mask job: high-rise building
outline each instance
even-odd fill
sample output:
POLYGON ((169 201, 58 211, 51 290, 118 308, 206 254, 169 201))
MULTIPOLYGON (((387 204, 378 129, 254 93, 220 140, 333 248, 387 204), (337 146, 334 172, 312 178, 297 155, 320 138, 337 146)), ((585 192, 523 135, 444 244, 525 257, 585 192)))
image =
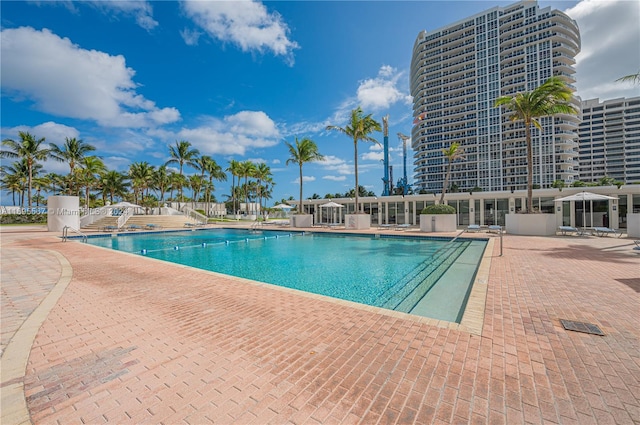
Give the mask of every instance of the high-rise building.
MULTIPOLYGON (((414 189, 437 193, 442 190, 447 164, 441 149, 449 147, 452 142, 458 142, 464 150, 465 159, 453 162, 450 183, 453 190, 467 191, 479 188, 484 191, 525 189, 527 184, 525 129, 521 121, 513 123, 507 120, 508 111, 493 106, 498 97, 535 89, 553 75, 561 76, 573 89, 575 56, 580 52, 580 37, 576 22, 560 11, 539 7, 535 1, 524 1, 505 7, 496 7, 434 31, 424 31, 419 34, 414 45, 411 67, 411 90, 415 123, 412 133, 412 147, 414 151, 414 189)), ((567 185, 578 179, 578 152, 577 131, 580 120, 578 116, 559 115, 539 119, 542 129, 533 129, 533 184, 543 188, 550 187, 555 180, 562 180, 567 185)), ((575 107, 579 110, 579 101, 575 99, 575 107)))
POLYGON ((598 99, 586 100, 582 102, 582 122, 579 127, 579 164, 580 180, 586 182, 597 182, 606 176, 625 183, 640 183, 640 97, 607 100, 602 102, 598 99))

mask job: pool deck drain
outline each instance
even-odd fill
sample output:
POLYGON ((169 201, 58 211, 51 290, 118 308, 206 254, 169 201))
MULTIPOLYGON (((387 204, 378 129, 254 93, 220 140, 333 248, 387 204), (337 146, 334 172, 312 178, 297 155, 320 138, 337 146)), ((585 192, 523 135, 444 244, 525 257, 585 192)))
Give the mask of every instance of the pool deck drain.
MULTIPOLYGON (((136 261, 124 261, 121 254, 76 243, 63 243, 46 232, 8 234, 0 227, 3 260, 7 252, 16 252, 24 257, 24 276, 36 283, 41 277, 34 265, 44 250, 58 251, 74 269, 71 281, 33 339, 23 381, 31 421, 35 423, 282 423, 398 423, 402 424, 451 423, 640 423, 640 331, 636 323, 640 296, 629 283, 637 279, 638 259, 631 240, 607 238, 541 238, 504 235, 504 257, 499 256, 498 244, 494 244, 486 289, 485 314, 480 337, 460 328, 452 329, 283 291, 264 285, 245 285, 221 276, 138 257, 136 261), (608 336, 601 338, 561 329, 557 317, 604 325, 608 336), (98 371, 84 366, 98 364, 105 369, 98 371), (46 405, 40 394, 47 390, 46 405)), ((3 273, 3 291, 14 283, 3 273)), ((3 399, 6 387, 3 360, 3 399)))
POLYGON ((596 325, 589 323, 573 321, 562 319, 560 321, 563 327, 567 330, 579 332, 596 335, 603 336, 605 335, 603 331, 596 325))

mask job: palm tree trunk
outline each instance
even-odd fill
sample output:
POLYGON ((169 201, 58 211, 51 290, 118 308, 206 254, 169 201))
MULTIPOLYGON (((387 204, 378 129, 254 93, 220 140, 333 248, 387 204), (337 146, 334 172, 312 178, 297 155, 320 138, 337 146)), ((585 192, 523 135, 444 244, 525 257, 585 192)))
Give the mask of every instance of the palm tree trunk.
POLYGON ((247 211, 247 213, 249 212, 248 201, 249 192, 248 181, 248 176, 249 175, 245 176, 244 195, 245 193, 245 207, 247 211))
POLYGON ((231 193, 232 201, 232 212, 235 217, 236 212, 235 201, 235 174, 232 174, 232 189, 231 193))
POLYGON ((28 207, 31 208, 32 200, 31 201, 32 183, 32 160, 29 160, 28 163, 28 207))
POLYGON ((525 134, 527 153, 527 213, 533 213, 533 206, 532 204, 533 196, 532 192, 533 188, 533 159, 531 133, 531 122, 525 121, 525 134))
POLYGON ((451 166, 451 162, 448 163, 447 171, 443 185, 442 191, 439 204, 443 204, 444 202, 445 194, 448 183, 450 176, 451 166))
POLYGON ((358 160, 357 143, 357 139, 354 138, 354 154, 355 176, 355 214, 356 214, 360 213, 359 206, 359 194, 358 167, 358 160))
POLYGON ((300 196, 299 213, 302 214, 303 212, 303 204, 302 206, 303 198, 303 179, 302 164, 301 162, 299 167, 300 175, 300 196))

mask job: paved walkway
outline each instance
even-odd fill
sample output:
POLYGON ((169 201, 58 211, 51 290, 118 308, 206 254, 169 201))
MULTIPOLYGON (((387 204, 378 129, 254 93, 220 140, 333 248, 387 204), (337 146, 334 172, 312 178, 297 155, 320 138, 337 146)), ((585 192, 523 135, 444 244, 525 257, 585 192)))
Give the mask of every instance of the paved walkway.
POLYGON ((2 248, 2 391, 2 423, 105 423, 182 423, 263 424, 388 423, 411 424, 487 423, 640 424, 640 258, 629 239, 562 237, 545 238, 504 236, 504 257, 495 243, 490 271, 482 335, 421 322, 409 316, 393 315, 282 289, 76 243, 63 243, 46 232, 0 228, 2 248), (606 337, 566 331, 559 325, 560 318, 598 324, 606 337), (19 389, 28 417, 7 421, 5 401, 19 389), (23 345, 23 376, 11 377, 6 366, 21 359, 7 358, 16 345, 23 345), (36 315, 43 320, 30 337, 22 332, 36 315), (18 261, 23 272, 14 272, 18 261), (50 303, 50 312, 40 311, 50 303))

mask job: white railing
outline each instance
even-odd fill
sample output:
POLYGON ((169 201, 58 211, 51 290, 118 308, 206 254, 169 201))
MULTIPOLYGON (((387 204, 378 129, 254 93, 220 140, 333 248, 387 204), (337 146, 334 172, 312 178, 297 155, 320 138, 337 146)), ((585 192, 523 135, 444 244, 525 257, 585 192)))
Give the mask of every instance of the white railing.
POLYGON ((85 228, 104 217, 111 215, 111 208, 106 206, 94 209, 82 209, 81 207, 81 211, 86 213, 80 217, 80 225, 79 223, 80 228, 85 228))
POLYGON ((134 209, 132 208, 124 208, 122 214, 118 217, 117 221, 117 225, 118 229, 122 228, 129 218, 134 215, 134 209))
POLYGON ((182 212, 184 213, 189 217, 193 219, 200 224, 204 224, 203 225, 208 223, 208 218, 204 215, 185 205, 184 207, 183 205, 182 212))

